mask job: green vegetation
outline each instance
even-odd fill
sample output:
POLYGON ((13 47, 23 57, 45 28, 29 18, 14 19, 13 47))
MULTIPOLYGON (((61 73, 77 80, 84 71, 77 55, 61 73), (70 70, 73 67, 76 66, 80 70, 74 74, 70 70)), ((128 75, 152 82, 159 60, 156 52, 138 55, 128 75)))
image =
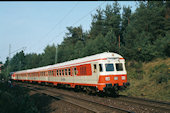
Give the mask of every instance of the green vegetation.
POLYGON ((9 84, 5 82, 6 83, 1 83, 0 81, 0 112, 3 113, 38 113, 38 109, 36 107, 33 100, 31 100, 30 96, 28 94, 28 89, 19 87, 19 86, 12 87, 11 88, 9 84))
MULTIPOLYGON (((165 58, 169 59, 170 55, 170 1, 139 1, 135 12, 132 12, 130 7, 123 7, 123 12, 124 13, 120 14, 120 7, 117 1, 111 5, 107 5, 105 9, 100 8, 96 10, 96 14, 92 15, 92 19, 91 28, 89 31, 83 31, 83 28, 81 26, 75 27, 67 27, 68 32, 65 35, 63 42, 59 44, 57 49, 58 53, 57 62, 62 62, 86 56, 108 51, 118 53, 124 57, 128 63, 127 62, 128 79, 131 84, 130 88, 127 91, 128 95, 137 95, 135 96, 145 95, 150 98, 152 97, 156 99, 159 95, 161 100, 168 100, 169 86, 169 76, 168 69, 169 65, 166 63, 170 60, 161 64, 146 66, 153 62, 158 58, 165 58)), ((38 54, 34 53, 26 54, 22 51, 14 55, 9 62, 8 57, 5 63, 0 77, 7 78, 6 75, 9 75, 8 71, 12 72, 25 69, 32 68, 49 65, 55 63, 56 46, 54 44, 47 46, 42 54, 38 54)))
POLYGON ((142 63, 129 61, 127 64, 128 77, 128 81, 132 84, 131 85, 127 90, 120 92, 121 94, 125 94, 125 95, 151 99, 156 100, 166 101, 170 102, 170 67, 169 69, 170 63, 170 58, 164 59, 159 59, 156 59, 151 62, 147 63, 142 63))
MULTIPOLYGON (((96 14, 92 15, 92 21, 90 30, 84 32, 82 26, 74 27, 67 27, 68 32, 66 33, 63 41, 61 44, 57 45, 57 49, 58 53, 57 62, 62 62, 74 59, 91 55, 99 53, 108 51, 118 53, 122 55, 125 59, 130 60, 145 62, 151 61, 155 58, 162 58, 169 57, 170 45, 170 13, 169 15, 170 9, 170 1, 139 1, 137 6, 136 11, 132 13, 131 8, 124 6, 122 14, 119 13, 121 8, 117 1, 110 5, 109 4, 103 9, 99 8, 96 10, 96 14)), ((31 68, 43 66, 50 65, 55 63, 56 45, 52 44, 54 45, 49 45, 45 48, 43 53, 41 54, 32 53, 26 54, 22 51, 14 55, 10 62, 9 62, 8 57, 5 63, 3 71, 5 75, 7 71, 8 61, 10 66, 8 67, 10 72, 31 68)))

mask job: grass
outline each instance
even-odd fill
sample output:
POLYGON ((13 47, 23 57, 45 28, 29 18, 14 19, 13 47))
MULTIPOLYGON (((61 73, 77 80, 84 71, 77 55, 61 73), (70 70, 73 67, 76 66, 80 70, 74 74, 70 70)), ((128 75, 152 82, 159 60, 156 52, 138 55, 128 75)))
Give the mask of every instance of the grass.
POLYGON ((165 101, 170 102, 170 58, 165 58, 167 59, 156 59, 150 62, 144 63, 139 62, 131 61, 126 64, 128 75, 128 81, 130 82, 131 86, 124 91, 120 92, 120 94, 124 94, 125 95, 138 97, 151 99, 161 101, 165 101))

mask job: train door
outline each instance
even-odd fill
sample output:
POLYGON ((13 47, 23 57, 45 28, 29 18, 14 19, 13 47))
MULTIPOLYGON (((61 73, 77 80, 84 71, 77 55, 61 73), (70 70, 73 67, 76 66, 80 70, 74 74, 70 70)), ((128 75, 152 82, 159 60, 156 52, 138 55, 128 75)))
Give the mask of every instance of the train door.
POLYGON ((48 76, 47 80, 48 82, 51 81, 51 70, 48 71, 48 76))
POLYGON ((61 81, 62 83, 66 82, 65 74, 64 69, 65 68, 61 69, 61 81))
POLYGON ((45 71, 45 80, 43 81, 48 81, 48 71, 45 71))
POLYGON ((68 69, 67 67, 67 77, 68 75, 67 79, 68 77, 67 81, 70 83, 74 83, 74 78, 73 73, 72 75, 73 70, 70 66, 68 69))
POLYGON ((77 78, 79 78, 75 75, 77 75, 77 68, 76 67, 72 67, 72 73, 73 83, 80 82, 77 78))
POLYGON ((97 84, 98 80, 99 71, 99 67, 97 62, 93 62, 95 63, 91 63, 92 69, 91 67, 92 71, 91 69, 92 72, 92 76, 89 76, 87 80, 89 81, 90 80, 92 84, 97 84))
POLYGON ((54 71, 53 70, 49 70, 48 73, 48 81, 54 81, 54 71))

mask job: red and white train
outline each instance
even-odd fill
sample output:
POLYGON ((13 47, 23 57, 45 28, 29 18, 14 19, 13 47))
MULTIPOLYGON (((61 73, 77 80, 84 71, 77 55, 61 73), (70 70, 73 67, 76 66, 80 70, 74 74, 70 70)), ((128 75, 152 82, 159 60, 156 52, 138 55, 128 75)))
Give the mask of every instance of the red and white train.
POLYGON ((48 84, 51 83, 54 85, 65 85, 69 86, 73 88, 84 89, 88 91, 100 91, 104 92, 109 91, 116 91, 123 88, 126 88, 129 84, 127 81, 127 73, 125 67, 125 59, 120 55, 116 53, 109 52, 105 52, 103 53, 102 53, 77 59, 56 64, 37 68, 25 70, 14 72, 11 76, 12 80, 17 81, 27 81, 31 82, 44 83, 48 84))

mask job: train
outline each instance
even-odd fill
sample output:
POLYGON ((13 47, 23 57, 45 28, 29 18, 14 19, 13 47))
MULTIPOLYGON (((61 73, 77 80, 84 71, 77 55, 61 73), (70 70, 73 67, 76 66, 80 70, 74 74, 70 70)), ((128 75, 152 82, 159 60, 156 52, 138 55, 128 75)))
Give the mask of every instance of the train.
POLYGON ((130 84, 127 80, 127 72, 125 66, 125 59, 120 55, 116 53, 110 52, 104 52, 102 53, 101 53, 72 60, 64 62, 46 66, 30 69, 13 72, 11 75, 11 79, 14 81, 18 81, 25 82, 43 84, 51 84, 55 86, 63 86, 73 88, 77 90, 84 90, 88 92, 88 93, 101 92, 106 92, 111 94, 114 93, 114 94, 118 92, 119 90, 126 89, 130 84))

